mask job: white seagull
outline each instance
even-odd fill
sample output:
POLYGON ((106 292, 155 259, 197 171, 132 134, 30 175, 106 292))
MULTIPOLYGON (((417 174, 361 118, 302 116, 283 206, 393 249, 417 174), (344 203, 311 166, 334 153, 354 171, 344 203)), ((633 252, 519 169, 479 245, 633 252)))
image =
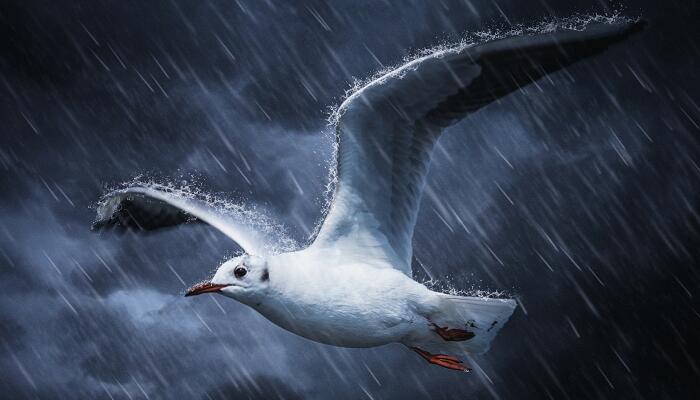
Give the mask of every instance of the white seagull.
POLYGON ((430 363, 454 370, 470 371, 459 356, 484 353, 517 306, 515 300, 449 295, 432 291, 411 278, 412 237, 431 152, 443 129, 494 101, 576 61, 599 53, 643 28, 643 21, 614 21, 610 23, 592 23, 578 30, 563 30, 506 38, 481 44, 440 50, 409 62, 366 84, 347 98, 338 109, 336 127, 337 149, 337 186, 325 219, 312 243, 302 250, 276 254, 271 251, 271 239, 239 214, 230 214, 204 201, 157 187, 138 185, 109 193, 100 201, 95 227, 116 227, 150 230, 195 220, 212 225, 236 242, 246 253, 222 263, 211 280, 191 287, 185 296, 216 292, 248 305, 280 327, 311 340, 341 347, 371 347, 394 343, 404 344, 430 363))

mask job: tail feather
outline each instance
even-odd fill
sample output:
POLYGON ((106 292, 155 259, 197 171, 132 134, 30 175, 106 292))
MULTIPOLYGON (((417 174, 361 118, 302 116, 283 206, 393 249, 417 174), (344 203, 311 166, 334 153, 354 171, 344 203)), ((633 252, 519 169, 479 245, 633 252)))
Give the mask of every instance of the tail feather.
POLYGON ((439 298, 440 305, 439 310, 429 316, 431 322, 441 327, 466 330, 474 334, 470 339, 459 341, 446 341, 429 327, 417 337, 412 338, 411 345, 432 352, 444 353, 467 352, 473 354, 480 354, 489 350, 492 341, 511 316, 517 306, 516 300, 475 297, 467 297, 441 294, 439 298))
POLYGON ((448 324, 460 324, 476 335, 472 339, 464 342, 464 347, 471 353, 485 353, 489 348, 491 342, 513 313, 517 305, 513 299, 501 299, 474 297, 445 296, 442 299, 443 307, 433 322, 437 324, 444 322, 448 324))

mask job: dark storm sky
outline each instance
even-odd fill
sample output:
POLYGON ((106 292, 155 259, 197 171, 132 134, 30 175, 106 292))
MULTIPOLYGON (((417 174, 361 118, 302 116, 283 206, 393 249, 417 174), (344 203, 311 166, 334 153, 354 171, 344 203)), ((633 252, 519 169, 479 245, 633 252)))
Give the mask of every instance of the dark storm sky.
POLYGON ((183 288, 208 274, 237 249, 225 237, 204 226, 187 226, 145 236, 90 233, 94 204, 106 187, 142 174, 191 181, 194 173, 200 186, 278 217, 296 239, 303 242, 321 216, 333 140, 324 118, 351 83, 426 47, 457 39, 465 32, 517 23, 532 24, 545 17, 611 11, 604 1, 397 1, 276 2, 272 1, 23 1, 0 6, 0 190, 0 398, 23 398, 337 398, 539 399, 546 398, 692 398, 700 389, 698 285, 700 170, 700 45, 700 4, 690 1, 622 2, 624 13, 650 20, 648 31, 529 90, 515 94, 456 125, 443 136, 435 156, 416 231, 415 254, 439 283, 465 290, 502 290, 518 298, 521 305, 487 354, 471 360, 477 371, 467 376, 431 366, 399 345, 370 349, 340 349, 306 341, 276 327, 246 307, 221 297, 182 298, 183 288))

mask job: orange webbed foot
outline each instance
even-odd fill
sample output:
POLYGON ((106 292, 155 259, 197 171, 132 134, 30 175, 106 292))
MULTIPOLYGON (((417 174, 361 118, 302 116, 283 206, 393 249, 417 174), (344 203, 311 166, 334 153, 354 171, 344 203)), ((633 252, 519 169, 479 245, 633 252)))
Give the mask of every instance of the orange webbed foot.
POLYGON ((411 347, 412 351, 413 350, 430 363, 436 365, 449 369, 456 370, 464 372, 470 372, 472 369, 466 365, 460 360, 454 356, 442 354, 432 354, 419 348, 415 347, 411 347))

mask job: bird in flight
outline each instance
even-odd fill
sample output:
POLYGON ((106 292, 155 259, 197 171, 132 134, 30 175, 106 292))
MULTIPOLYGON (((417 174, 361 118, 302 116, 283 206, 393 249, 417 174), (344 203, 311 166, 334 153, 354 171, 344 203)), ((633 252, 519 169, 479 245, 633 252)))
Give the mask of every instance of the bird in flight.
POLYGON ((196 220, 213 226, 237 243, 246 252, 223 263, 211 279, 191 287, 185 296, 216 292, 246 304, 282 328, 314 341, 342 347, 370 347, 400 342, 431 364, 458 371, 470 371, 460 356, 483 353, 517 307, 513 299, 456 296, 433 291, 411 278, 412 237, 433 148, 443 130, 471 113, 551 73, 587 57, 595 55, 645 27, 642 21, 616 21, 608 23, 591 23, 580 29, 521 35, 474 45, 443 49, 415 59, 371 81, 350 95, 337 109, 336 134, 337 149, 335 171, 337 183, 327 214, 313 241, 305 249, 276 253, 270 235, 252 226, 240 213, 230 213, 205 201, 170 190, 146 185, 136 185, 108 193, 100 202, 95 228, 121 227, 143 232, 196 220))

